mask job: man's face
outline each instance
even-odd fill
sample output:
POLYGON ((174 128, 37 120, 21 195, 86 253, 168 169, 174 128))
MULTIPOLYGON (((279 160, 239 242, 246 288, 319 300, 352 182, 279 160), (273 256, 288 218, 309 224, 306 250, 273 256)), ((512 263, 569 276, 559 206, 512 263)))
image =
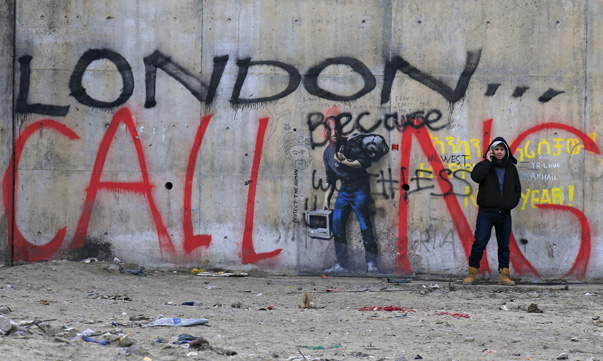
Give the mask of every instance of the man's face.
POLYGON ((299 145, 292 147, 289 151, 293 165, 296 169, 303 169, 309 166, 310 158, 308 150, 306 147, 299 145))
POLYGON ((493 150, 494 155, 497 160, 501 160, 505 158, 506 154, 506 148, 502 145, 499 144, 494 147, 493 150))
POLYGON ((333 119, 328 119, 326 122, 327 133, 327 137, 328 141, 332 143, 336 143, 340 136, 337 129, 336 128, 335 120, 333 119))

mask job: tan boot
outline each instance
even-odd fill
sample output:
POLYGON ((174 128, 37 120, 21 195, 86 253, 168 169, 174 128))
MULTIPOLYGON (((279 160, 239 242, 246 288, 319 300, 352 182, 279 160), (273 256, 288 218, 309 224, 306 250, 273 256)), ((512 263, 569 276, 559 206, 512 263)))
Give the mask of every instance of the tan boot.
POLYGON ((515 285, 515 282, 510 279, 510 270, 507 268, 502 268, 504 269, 499 269, 499 277, 498 284, 502 285, 511 286, 515 285))
POLYGON ((464 279, 463 284, 465 285, 469 285, 474 283, 477 277, 478 269, 478 268, 473 267, 469 267, 467 277, 464 279))

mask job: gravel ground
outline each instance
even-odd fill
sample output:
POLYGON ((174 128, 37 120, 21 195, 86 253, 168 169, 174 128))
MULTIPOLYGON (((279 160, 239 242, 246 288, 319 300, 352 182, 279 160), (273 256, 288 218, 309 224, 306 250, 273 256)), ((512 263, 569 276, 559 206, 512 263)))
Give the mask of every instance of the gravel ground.
MULTIPOLYGON (((0 338, 0 350, 4 360, 377 360, 603 360, 603 284, 557 282, 520 284, 513 287, 498 286, 493 279, 481 279, 478 285, 464 286, 459 280, 442 280, 424 277, 405 278, 382 275, 378 277, 288 276, 261 273, 235 276, 215 270, 197 275, 189 270, 144 270, 145 276, 119 272, 118 266, 103 262, 73 262, 60 260, 0 268, 0 329, 8 333, 0 338), (189 327, 141 327, 161 318, 208 319, 207 325, 189 327), (186 334, 192 343, 175 343, 186 334)), ((122 265, 123 269, 135 272, 137 265, 122 265)))

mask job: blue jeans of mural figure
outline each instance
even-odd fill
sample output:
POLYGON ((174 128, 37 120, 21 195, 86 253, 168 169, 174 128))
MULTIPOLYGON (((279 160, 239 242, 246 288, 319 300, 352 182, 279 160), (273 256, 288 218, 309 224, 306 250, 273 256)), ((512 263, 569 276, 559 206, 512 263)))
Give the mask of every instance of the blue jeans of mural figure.
POLYGON ((378 249, 373 230, 372 224, 370 218, 369 204, 370 200, 370 188, 368 183, 354 185, 342 185, 338 193, 334 209, 333 218, 334 240, 337 262, 342 266, 348 268, 348 250, 346 232, 346 225, 352 210, 355 212, 361 231, 365 253, 365 259, 367 263, 372 262, 376 264, 378 253, 378 249))
POLYGON ((480 262, 484 251, 490 239, 492 227, 494 226, 498 245, 498 265, 499 269, 505 268, 509 268, 510 253, 509 246, 509 242, 512 226, 512 218, 510 212, 490 212, 480 210, 478 213, 475 232, 475 241, 472 247, 469 259, 469 267, 479 268, 480 262))

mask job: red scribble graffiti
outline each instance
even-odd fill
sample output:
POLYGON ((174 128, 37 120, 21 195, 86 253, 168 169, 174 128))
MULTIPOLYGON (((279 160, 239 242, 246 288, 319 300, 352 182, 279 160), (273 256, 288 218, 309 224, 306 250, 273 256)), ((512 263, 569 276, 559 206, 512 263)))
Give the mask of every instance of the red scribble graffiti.
MULTIPOLYGON (((409 169, 410 165, 410 156, 412 149, 412 134, 416 137, 435 174, 439 175, 447 173, 440 158, 432 143, 428 132, 426 128, 422 126, 420 120, 412 120, 416 126, 409 126, 405 128, 402 134, 402 147, 401 170, 409 169)), ((450 192, 451 184, 442 176, 437 177, 439 187, 444 194, 445 203, 451 216, 462 244, 464 250, 467 257, 469 257, 474 238, 473 233, 464 214, 460 205, 453 192, 450 192)), ((396 271, 402 274, 412 274, 408 254, 408 198, 403 189, 400 189, 399 221, 398 252, 396 271)), ((487 257, 483 257, 480 266, 481 272, 490 272, 487 257)), ((400 179, 406 179, 403 175, 400 179)))
POLYGON ((86 196, 81 214, 71 247, 72 249, 82 248, 84 245, 88 227, 93 208, 99 190, 130 192, 144 195, 147 199, 157 231, 159 240, 160 251, 167 250, 173 253, 175 250, 171 240, 158 209, 156 206, 151 192, 153 187, 149 180, 143 149, 135 125, 134 119, 130 112, 126 107, 117 111, 112 120, 100 144, 95 163, 88 188, 86 190, 86 196), (121 123, 125 125, 128 131, 136 149, 142 180, 139 182, 105 182, 101 181, 102 173, 106 158, 112 142, 121 123))
POLYGON ((516 273, 522 275, 533 275, 538 277, 542 276, 525 257, 521 251, 518 245, 513 231, 511 231, 509 243, 510 257, 510 264, 516 273))
POLYGON ((537 204, 538 208, 571 212, 579 221, 581 228, 581 239, 579 251, 576 257, 576 259, 570 270, 561 278, 565 278, 575 274, 577 280, 584 280, 586 273, 590 257, 591 247, 591 240, 589 223, 585 215, 579 210, 573 207, 561 205, 547 204, 537 204))
MULTIPOLYGON (((545 209, 551 209, 570 212, 578 218, 581 226, 581 241, 579 251, 571 269, 563 278, 575 275, 577 279, 584 279, 589 261, 591 248, 590 226, 587 219, 582 212, 575 208, 569 206, 540 204, 536 206, 545 209)), ((535 126, 523 132, 515 139, 511 143, 510 147, 513 154, 515 151, 528 136, 537 132, 548 129, 563 130, 576 135, 583 143, 584 149, 596 154, 601 154, 597 144, 586 134, 573 127, 560 123, 555 123, 551 122, 535 126)), ((529 263, 525 258, 521 252, 513 234, 510 240, 511 260, 511 264, 516 272, 520 274, 531 273, 540 277, 540 275, 529 263)))
POLYGON ((407 128, 402 132, 401 149, 401 175, 399 208, 398 243, 397 248, 398 250, 396 260, 396 273, 403 274, 412 274, 412 270, 408 253, 408 196, 402 188, 407 181, 405 176, 404 171, 409 169, 412 144, 412 133, 407 128))
MULTIPOLYGON (((491 129, 493 121, 493 119, 490 119, 483 122, 483 128, 482 143, 483 147, 487 147, 490 144, 491 140, 491 129)), ((483 155, 484 154, 478 154, 478 159, 482 157, 483 155)), ((487 149, 483 149, 483 153, 485 154, 487 151, 487 149)), ((514 154, 514 151, 510 152, 514 154)))
POLYGON ((582 142, 584 146, 584 149, 597 154, 601 154, 599 149, 595 142, 586 134, 575 128, 561 123, 555 123, 551 122, 535 126, 523 132, 514 140, 510 143, 511 152, 514 153, 515 151, 524 140, 528 136, 542 130, 553 129, 559 130, 563 130, 571 133, 577 136, 582 142))
POLYGON ((192 149, 190 153, 187 169, 184 192, 184 208, 183 225, 184 237, 183 248, 186 253, 190 253, 195 249, 199 247, 208 247, 210 244, 212 239, 211 235, 194 235, 193 232, 191 206, 191 201, 193 178, 197 155, 200 149, 205 132, 213 114, 202 117, 201 123, 198 129, 192 149))
MULTIPOLYGON (((143 150, 135 125, 134 117, 126 107, 116 112, 100 144, 81 213, 72 243, 70 248, 75 249, 84 247, 88 228, 95 201, 99 191, 130 192, 143 195, 147 200, 152 218, 155 224, 159 241, 160 251, 176 252, 175 248, 156 205, 152 193, 153 186, 150 182, 143 150), (136 149, 142 180, 137 182, 110 182, 101 180, 106 158, 119 127, 123 122, 136 149)), ((61 228, 50 242, 42 246, 33 245, 25 239, 19 231, 15 220, 16 208, 16 185, 18 181, 17 169, 24 145, 31 135, 40 130, 46 128, 57 131, 71 139, 80 139, 77 135, 66 126, 51 120, 40 120, 28 126, 17 140, 13 156, 4 176, 3 185, 4 206, 8 222, 8 234, 11 245, 11 260, 39 261, 46 259, 54 254, 63 242, 67 227, 61 228)), ((277 249, 271 252, 255 253, 253 238, 253 226, 258 175, 268 118, 261 118, 259 122, 259 127, 249 187, 241 255, 243 264, 254 263, 277 256, 283 249, 277 249)), ((208 247, 212 239, 211 235, 197 235, 193 234, 191 205, 192 185, 196 161, 206 130, 213 115, 202 117, 189 157, 185 181, 183 226, 184 236, 183 249, 185 253, 189 253, 199 247, 208 247)))
POLYGON ((269 118, 261 118, 259 121, 259 127, 257 137, 249 187, 244 233, 242 243, 242 249, 241 256, 243 264, 255 263, 261 260, 272 258, 281 253, 282 249, 277 249, 271 252, 259 253, 255 253, 253 238, 253 229, 257 181, 259 168, 262 152, 264 137, 267 127, 269 118))
POLYGON ((50 255, 55 253, 61 245, 65 236, 67 227, 60 228, 50 242, 40 246, 32 244, 22 235, 18 228, 16 220, 17 209, 16 205, 18 184, 18 168, 23 149, 28 139, 35 133, 44 129, 55 131, 67 137, 72 140, 79 139, 78 135, 66 126, 53 120, 46 119, 37 121, 25 128, 21 135, 17 139, 14 152, 4 176, 3 183, 4 208, 7 217, 8 231, 9 251, 11 251, 11 262, 22 260, 30 262, 40 261, 45 259, 50 255))
MULTIPOLYGON (((142 146, 135 127, 134 119, 129 110, 125 108, 116 112, 99 147, 83 207, 71 248, 83 248, 95 200, 100 190, 137 193, 146 197, 152 218, 156 226, 161 251, 176 252, 152 195, 153 186, 150 182, 142 146), (136 149, 142 180, 138 182, 110 182, 100 181, 109 149, 121 123, 125 125, 136 149)), ((39 246, 30 243, 20 232, 16 221, 18 173, 19 162, 25 145, 31 136, 43 129, 54 131, 72 140, 79 139, 78 135, 66 126, 53 120, 40 120, 26 127, 15 143, 13 154, 3 179, 4 210, 7 216, 9 246, 12 260, 38 261, 46 259, 58 250, 64 239, 67 227, 62 227, 48 243, 39 246)), ((241 253, 242 264, 248 264, 275 257, 283 250, 277 249, 270 252, 256 253, 253 240, 253 228, 258 174, 261 161, 264 138, 269 118, 261 118, 259 123, 248 193, 245 222, 241 253)), ((183 226, 184 236, 183 250, 188 254, 199 247, 208 247, 212 240, 211 235, 197 235, 193 234, 191 205, 192 185, 197 156, 212 115, 202 117, 189 157, 185 181, 183 226)), ((427 129, 417 120, 413 120, 415 126, 407 126, 402 133, 401 153, 401 179, 406 179, 404 172, 409 170, 413 136, 417 139, 435 174, 442 176, 446 171, 432 143, 427 129)), ((580 248, 571 269, 563 277, 574 276, 578 279, 584 279, 588 268, 592 244, 589 223, 585 215, 579 210, 570 206, 539 204, 540 209, 569 212, 578 219, 581 229, 580 248)), ((438 177, 438 186, 444 194, 445 203, 454 223, 467 258, 473 241, 473 235, 466 218, 453 192, 451 183, 444 177, 438 177)), ((408 197, 401 188, 399 215, 398 253, 396 267, 397 273, 408 274, 412 273, 408 252, 408 197)), ((515 151, 528 136, 542 130, 555 129, 567 131, 575 135, 584 143, 584 149, 600 155, 600 150, 594 141, 584 133, 568 125, 557 123, 546 123, 527 129, 511 142, 511 152, 515 151)), ((511 264, 516 273, 523 275, 530 274, 541 276, 523 255, 512 233, 510 242, 511 254, 511 264)), ((483 145, 489 144, 493 119, 483 122, 483 145)), ((490 272, 487 257, 482 257, 481 271, 490 272)), ((331 113, 336 114, 339 108, 332 108, 331 113)))

